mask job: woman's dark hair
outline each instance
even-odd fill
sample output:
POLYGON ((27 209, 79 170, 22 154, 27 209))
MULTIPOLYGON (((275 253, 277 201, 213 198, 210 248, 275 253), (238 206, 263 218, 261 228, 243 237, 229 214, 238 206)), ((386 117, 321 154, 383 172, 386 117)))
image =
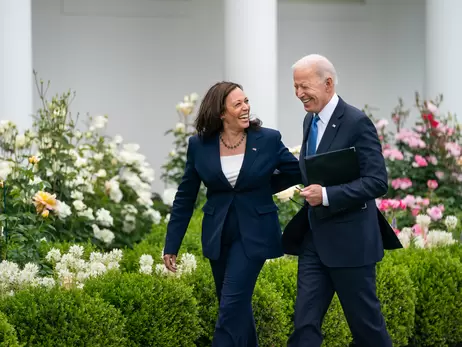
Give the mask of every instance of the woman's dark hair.
MULTIPOLYGON (((234 89, 238 88, 243 89, 239 84, 226 81, 219 82, 212 86, 207 92, 200 105, 194 125, 199 136, 202 137, 210 137, 222 131, 223 129, 223 124, 221 116, 226 110, 226 98, 234 89)), ((256 129, 260 129, 262 122, 258 119, 250 120, 250 124, 249 128, 256 129)))

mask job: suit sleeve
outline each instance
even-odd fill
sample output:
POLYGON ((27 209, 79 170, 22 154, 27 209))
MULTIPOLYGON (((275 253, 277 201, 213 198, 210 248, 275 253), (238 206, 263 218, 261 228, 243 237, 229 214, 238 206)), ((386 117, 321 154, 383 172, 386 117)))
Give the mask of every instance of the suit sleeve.
POLYGON ((278 159, 278 165, 277 167, 278 173, 273 174, 271 180, 271 186, 273 194, 277 193, 302 182, 301 174, 299 166, 299 162, 297 158, 293 155, 283 143, 281 139, 282 138, 280 132, 277 132, 276 145, 276 155, 278 159))
POLYGON ((179 250, 194 210, 194 206, 196 201, 201 182, 201 180, 195 168, 194 157, 194 145, 193 138, 190 138, 187 151, 187 156, 184 174, 181 182, 178 188, 173 204, 167 230, 164 250, 164 254, 177 254, 179 250))
POLYGON ((329 202, 329 207, 333 212, 347 208, 351 205, 362 205, 368 201, 378 198, 386 194, 388 189, 388 185, 387 172, 381 146, 375 126, 369 118, 365 116, 358 121, 356 134, 352 144, 357 149, 358 158, 360 169, 360 178, 349 183, 335 186, 326 187, 327 195, 329 202))

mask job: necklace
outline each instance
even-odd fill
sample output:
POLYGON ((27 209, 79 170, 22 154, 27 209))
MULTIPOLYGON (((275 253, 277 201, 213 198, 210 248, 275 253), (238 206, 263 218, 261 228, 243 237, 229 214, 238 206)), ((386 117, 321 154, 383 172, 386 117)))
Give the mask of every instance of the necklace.
POLYGON ((221 133, 220 136, 219 136, 222 143, 226 148, 231 149, 229 150, 235 149, 240 146, 244 139, 246 135, 246 134, 244 131, 241 138, 235 145, 230 145, 226 144, 221 133))

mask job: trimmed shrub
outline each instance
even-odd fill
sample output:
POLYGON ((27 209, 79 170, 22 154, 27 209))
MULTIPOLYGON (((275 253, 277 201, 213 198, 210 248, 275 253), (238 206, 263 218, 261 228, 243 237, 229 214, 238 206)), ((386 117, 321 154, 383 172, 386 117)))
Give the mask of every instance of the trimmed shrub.
POLYGON ((326 314, 322 327, 324 338, 322 346, 329 347, 343 347, 348 346, 352 339, 351 333, 348 325, 339 299, 337 294, 335 294, 326 314))
POLYGON ((197 303, 192 294, 192 290, 177 278, 133 273, 108 273, 107 275, 87 281, 84 290, 91 295, 96 296, 98 295, 122 311, 127 319, 126 330, 128 339, 135 346, 192 346, 199 333, 197 303))
MULTIPOLYGON (((285 304, 285 313, 291 323, 293 323, 294 315, 294 310, 297 288, 297 274, 298 270, 296 258, 290 257, 281 257, 266 262, 263 268, 260 276, 264 278, 274 285, 276 289, 281 295, 285 304)), ((291 324, 290 333, 293 331, 293 324, 291 324)))
POLYGON ((9 323, 6 316, 1 312, 0 313, 0 347, 19 347, 16 331, 13 326, 9 323))
POLYGON ((381 309, 385 319, 387 328, 393 342, 393 346, 407 346, 414 330, 416 292, 407 267, 405 264, 395 265, 389 257, 385 256, 383 260, 377 265, 377 294, 381 304, 381 309))
POLYGON ((416 303, 414 344, 420 346, 448 346, 462 341, 462 265, 459 259, 450 253, 447 247, 430 249, 410 249, 394 251, 391 258, 395 264, 405 264, 409 269, 412 280, 416 288, 416 303))
POLYGON ((139 264, 140 257, 144 254, 151 255, 154 261, 154 264, 158 264, 163 263, 162 256, 163 245, 153 245, 145 240, 138 244, 132 249, 128 249, 124 250, 122 259, 120 263, 122 270, 128 272, 139 272, 140 265, 139 264))
POLYGON ((8 317, 8 321, 16 328, 19 342, 31 346, 75 346, 82 345, 100 347, 119 346, 126 346, 126 340, 124 336, 124 318, 117 309, 100 299, 87 295, 80 290, 67 290, 57 287, 50 289, 38 287, 18 292, 13 295, 0 301, 0 310, 8 317))
POLYGON ((259 277, 256 284, 253 299, 253 308, 257 332, 259 340, 259 346, 263 347, 284 346, 287 342, 287 337, 289 332, 290 322, 286 314, 286 304, 282 298, 280 293, 276 290, 275 286, 267 280, 259 277))
POLYGON ((197 301, 200 330, 200 334, 194 343, 198 347, 206 347, 211 346, 215 325, 218 315, 218 303, 213 276, 209 262, 203 258, 196 258, 197 262, 197 269, 190 274, 182 276, 182 280, 193 289, 193 294, 197 301))

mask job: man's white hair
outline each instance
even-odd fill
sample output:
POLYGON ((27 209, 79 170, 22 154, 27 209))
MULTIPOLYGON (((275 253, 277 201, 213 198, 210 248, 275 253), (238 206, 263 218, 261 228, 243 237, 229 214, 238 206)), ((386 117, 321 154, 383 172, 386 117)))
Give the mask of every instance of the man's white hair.
POLYGON ((334 85, 338 85, 338 79, 336 71, 334 65, 325 57, 321 55, 317 54, 310 54, 300 59, 292 65, 292 69, 294 70, 302 68, 308 68, 315 67, 316 71, 320 78, 324 79, 329 77, 333 79, 334 85))

